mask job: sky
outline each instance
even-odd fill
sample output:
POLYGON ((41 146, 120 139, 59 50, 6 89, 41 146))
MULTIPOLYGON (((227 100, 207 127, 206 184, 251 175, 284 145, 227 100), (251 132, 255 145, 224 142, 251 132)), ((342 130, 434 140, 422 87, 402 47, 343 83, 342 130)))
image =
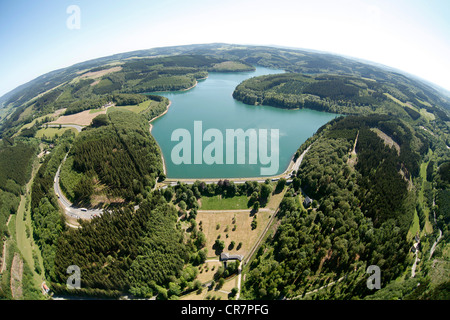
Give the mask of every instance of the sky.
POLYGON ((393 67, 422 78, 450 91, 450 0, 307 0, 228 0, 224 1, 208 0, 114 0, 29 0, 0 0, 0 96, 21 85, 45 73, 91 59, 129 51, 176 45, 220 42, 253 45, 273 45, 318 50, 359 58, 393 67), (72 11, 74 5, 78 10, 72 11))

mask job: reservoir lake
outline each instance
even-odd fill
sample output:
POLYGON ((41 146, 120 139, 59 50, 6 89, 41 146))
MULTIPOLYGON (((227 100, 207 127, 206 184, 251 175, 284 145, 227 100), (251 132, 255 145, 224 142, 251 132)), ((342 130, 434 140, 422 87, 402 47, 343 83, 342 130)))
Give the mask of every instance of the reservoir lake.
MULTIPOLYGON (((241 129, 245 131, 249 129, 267 129, 268 133, 267 140, 268 156, 271 150, 271 129, 279 129, 279 167, 275 175, 283 173, 287 168, 296 150, 323 125, 339 115, 307 109, 291 110, 259 105, 255 106, 245 104, 233 99, 232 94, 236 86, 246 79, 257 76, 285 72, 281 70, 257 67, 255 71, 226 73, 210 72, 208 78, 199 81, 195 87, 186 91, 166 92, 159 92, 155 94, 167 97, 171 102, 168 112, 162 116, 152 121, 152 134, 160 145, 165 161, 167 178, 178 179, 266 177, 261 172, 260 168, 271 166, 262 164, 258 155, 257 164, 249 164, 249 148, 247 140, 246 149, 245 164, 237 164, 236 153, 237 142, 235 142, 235 156, 234 164, 226 164, 226 129, 241 129), (223 164, 204 164, 194 164, 194 121, 202 121, 202 133, 211 128, 220 130, 223 135, 223 164), (192 159, 191 164, 175 164, 171 157, 172 149, 181 142, 170 140, 175 129, 185 129, 189 131, 191 136, 191 151, 192 159)), ((212 142, 203 141, 203 149, 212 142)))

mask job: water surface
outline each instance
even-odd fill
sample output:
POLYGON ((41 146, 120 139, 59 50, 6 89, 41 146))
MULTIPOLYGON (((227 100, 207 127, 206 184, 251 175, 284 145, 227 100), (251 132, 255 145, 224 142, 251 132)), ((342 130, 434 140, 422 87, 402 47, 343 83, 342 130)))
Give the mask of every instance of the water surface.
MULTIPOLYGON (((317 129, 338 115, 306 109, 292 110, 263 106, 253 106, 247 105, 233 99, 232 94, 236 86, 244 80, 252 77, 283 72, 279 70, 258 67, 252 72, 226 73, 210 73, 207 79, 199 81, 198 86, 186 91, 157 93, 170 99, 172 103, 167 113, 152 122, 153 127, 152 134, 158 142, 162 150, 165 160, 168 178, 233 178, 262 176, 259 169, 269 165, 261 165, 258 158, 258 164, 249 164, 247 153, 245 164, 230 164, 226 164, 225 139, 226 129, 269 129, 279 129, 279 168, 276 174, 280 174, 285 171, 293 155, 303 142, 314 134, 317 129), (219 129, 224 135, 223 147, 224 164, 193 164, 194 156, 194 121, 202 121, 203 132, 210 128, 219 129), (172 149, 180 142, 171 140, 172 132, 179 128, 187 129, 191 135, 191 144, 192 164, 174 164, 171 158, 172 149)), ((205 148, 210 142, 205 141, 202 148, 205 148)))

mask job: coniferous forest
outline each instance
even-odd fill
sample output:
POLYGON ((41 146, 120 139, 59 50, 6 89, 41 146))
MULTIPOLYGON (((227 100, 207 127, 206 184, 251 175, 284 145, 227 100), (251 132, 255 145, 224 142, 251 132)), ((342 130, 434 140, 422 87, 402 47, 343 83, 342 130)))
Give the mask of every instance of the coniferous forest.
POLYGON ((152 188, 155 183, 155 179, 163 172, 161 154, 154 138, 150 135, 148 122, 143 116, 127 111, 113 111, 104 116, 96 117, 91 128, 85 129, 80 135, 72 147, 68 156, 67 163, 64 164, 61 176, 61 186, 72 201, 89 203, 90 199, 94 192, 94 185, 104 188, 107 195, 111 197, 118 197, 128 201, 133 201, 138 193, 142 193, 146 187, 152 188))

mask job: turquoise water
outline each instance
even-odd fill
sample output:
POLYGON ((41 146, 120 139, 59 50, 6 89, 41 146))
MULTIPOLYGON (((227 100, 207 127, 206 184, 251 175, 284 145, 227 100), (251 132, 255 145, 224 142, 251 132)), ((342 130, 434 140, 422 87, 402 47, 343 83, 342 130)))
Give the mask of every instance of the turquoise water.
MULTIPOLYGON (((268 156, 272 150, 270 130, 279 129, 279 142, 278 169, 275 174, 279 174, 286 170, 293 155, 303 142, 314 134, 317 129, 338 115, 306 109, 294 110, 283 109, 266 106, 253 106, 247 105, 233 99, 232 94, 236 86, 244 80, 256 76, 284 72, 279 70, 257 67, 254 72, 225 73, 210 73, 207 79, 199 81, 198 86, 186 91, 158 93, 168 98, 172 103, 167 113, 152 122, 153 127, 152 134, 158 142, 162 150, 165 160, 168 178, 221 178, 264 177, 260 170, 270 164, 262 164, 258 155, 256 164, 250 164, 248 153, 251 147, 246 146, 245 164, 237 164, 237 143, 235 143, 235 155, 234 164, 227 164, 226 153, 226 129, 256 130, 257 134, 259 129, 268 129, 268 156), (194 121, 201 121, 203 133, 210 128, 219 130, 223 136, 223 164, 206 164, 202 158, 202 164, 194 164, 194 139, 199 139, 199 135, 194 135, 194 121), (172 151, 182 140, 171 141, 172 133, 177 129, 187 129, 191 136, 191 159, 190 164, 181 163, 177 165, 172 156, 172 151)), ((212 142, 204 141, 202 150, 212 142)))

